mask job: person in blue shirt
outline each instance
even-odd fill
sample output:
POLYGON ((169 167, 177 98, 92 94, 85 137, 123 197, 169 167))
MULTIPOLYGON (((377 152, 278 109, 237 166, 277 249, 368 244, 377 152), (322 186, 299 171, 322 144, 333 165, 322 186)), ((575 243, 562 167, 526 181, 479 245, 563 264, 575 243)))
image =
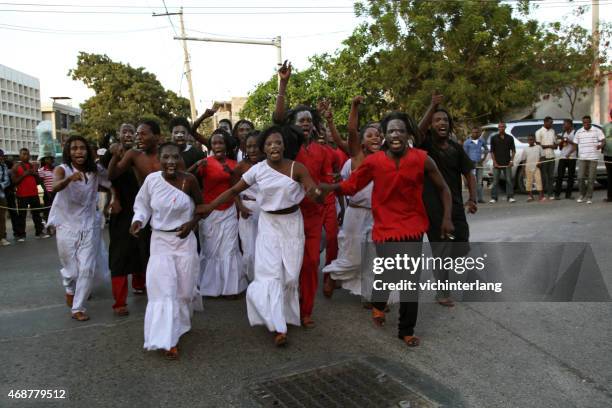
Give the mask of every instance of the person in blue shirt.
POLYGON ((481 129, 477 126, 473 126, 471 132, 471 137, 464 142, 463 147, 467 155, 474 164, 474 168, 477 184, 477 195, 478 203, 484 203, 483 194, 483 185, 482 181, 483 177, 483 163, 484 159, 489 152, 489 150, 484 140, 480 138, 481 129))

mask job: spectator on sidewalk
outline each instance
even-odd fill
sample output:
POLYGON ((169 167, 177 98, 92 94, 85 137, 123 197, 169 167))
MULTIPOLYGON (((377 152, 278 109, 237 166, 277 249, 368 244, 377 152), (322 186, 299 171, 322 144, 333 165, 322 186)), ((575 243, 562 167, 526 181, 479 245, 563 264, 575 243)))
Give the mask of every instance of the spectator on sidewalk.
POLYGON ((6 208, 8 205, 6 198, 5 190, 9 187, 11 183, 9 175, 9 171, 5 163, 5 158, 4 151, 0 148, 0 246, 6 246, 11 244, 6 238, 6 208))
POLYGON ((543 201, 547 198, 544 195, 542 182, 541 171, 542 161, 545 160, 543 148, 539 145, 536 144, 536 136, 531 133, 528 137, 528 146, 517 155, 517 162, 521 163, 525 160, 525 187, 528 194, 528 202, 535 200, 532 195, 533 187, 534 178, 535 179, 536 189, 539 194, 539 201, 543 201))
POLYGON ((555 199, 559 200, 562 189, 563 180, 567 169, 567 180, 565 194, 565 199, 571 199, 575 179, 576 161, 576 150, 574 140, 575 136, 575 132, 573 127, 573 123, 571 119, 565 119, 563 125, 563 133, 559 147, 561 150, 557 171, 557 176, 555 194, 555 199))
POLYGON ((603 150, 604 158, 607 174, 607 197, 603 200, 609 203, 612 202, 612 109, 609 113, 610 115, 611 121, 604 125, 603 130, 605 138, 605 145, 603 150))
POLYGON ((489 151, 488 147, 484 141, 480 136, 481 132, 479 126, 473 126, 471 133, 471 138, 465 140, 463 144, 464 150, 474 165, 474 173, 476 178, 477 188, 477 197, 478 203, 484 203, 483 190, 483 162, 489 151))
MULTIPOLYGON (((43 217, 46 223, 48 219, 49 211, 53 201, 54 195, 53 190, 53 178, 54 160, 54 156, 47 156, 40 159, 41 166, 38 170, 39 177, 42 182, 43 192, 43 200, 45 209, 43 211, 43 217)), ((47 234, 53 235, 53 227, 47 227, 46 230, 47 234)))
POLYGON ((39 182, 37 169, 30 163, 30 152, 26 147, 20 150, 20 163, 16 164, 12 170, 12 181, 15 186, 17 201, 17 222, 15 231, 17 242, 24 242, 26 237, 26 219, 28 206, 30 211, 35 227, 36 238, 47 238, 50 236, 43 232, 44 227, 41 216, 40 201, 38 194, 38 187, 39 182))
POLYGON ((490 203, 497 203, 498 195, 498 190, 500 179, 500 174, 504 172, 506 188, 506 194, 508 202, 513 203, 516 201, 513 197, 514 193, 513 187, 512 172, 513 162, 516 151, 513 136, 505 134, 506 124, 501 121, 498 126, 499 133, 491 137, 490 144, 490 150, 493 163, 493 172, 494 180, 491 195, 490 203))
POLYGON ((597 165, 599 158, 599 152, 603 147, 605 139, 604 135, 601 130, 591 125, 591 117, 587 115, 582 118, 583 127, 576 132, 574 140, 578 148, 579 167, 578 178, 580 192, 580 196, 577 202, 581 203, 586 200, 586 204, 591 204, 593 192, 594 182, 596 177, 597 165))
POLYGON ((553 191, 555 159, 556 135, 552 126, 553 124, 553 119, 549 116, 544 118, 543 127, 536 131, 535 136, 536 144, 541 146, 543 150, 545 159, 541 164, 541 168, 543 187, 546 196, 550 199, 554 199, 553 191))
POLYGON ((14 162, 10 157, 5 157, 5 164, 8 170, 10 183, 9 186, 4 188, 4 192, 7 204, 9 216, 13 233, 14 240, 17 236, 16 232, 17 230, 17 208, 15 192, 15 187, 12 181, 12 173, 15 169, 14 162))

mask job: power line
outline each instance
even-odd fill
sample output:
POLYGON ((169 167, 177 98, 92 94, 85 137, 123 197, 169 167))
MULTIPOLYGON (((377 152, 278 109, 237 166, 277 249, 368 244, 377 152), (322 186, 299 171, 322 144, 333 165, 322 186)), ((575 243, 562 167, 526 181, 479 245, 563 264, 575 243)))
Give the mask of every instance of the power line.
MULTIPOLYGON (((353 11, 310 11, 307 10, 303 11, 255 11, 251 12, 247 11, 195 12, 189 13, 193 15, 272 15, 308 14, 353 14, 353 11)), ((131 15, 147 15, 150 13, 144 12, 116 11, 102 11, 98 10, 94 11, 83 11, 61 10, 44 10, 4 9, 0 9, 0 12, 34 13, 59 14, 90 14, 131 15)))
POLYGON ((175 27, 174 26, 171 16, 169 14, 168 9, 166 5, 165 0, 162 0, 162 2, 164 6, 164 8, 168 17, 168 19, 175 34, 175 36, 178 36, 178 33, 175 27))
MULTIPOLYGON (((280 9, 278 8, 287 9, 353 9, 353 6, 334 6, 330 5, 314 6, 310 5, 302 6, 298 6, 292 5, 294 6, 183 6, 183 9, 280 9)), ((93 5, 89 4, 85 5, 69 4, 28 3, 0 2, 0 5, 11 6, 62 7, 87 8, 99 8, 132 9, 146 9, 151 8, 150 6, 126 5, 93 5)), ((167 11, 167 7, 164 0, 164 7, 167 11)), ((169 8, 180 8, 177 6, 172 6, 169 8)), ((153 7, 156 8, 163 8, 161 7, 153 7)))
POLYGON ((76 34, 83 35, 102 35, 125 34, 132 33, 147 32, 165 29, 168 27, 156 27, 139 29, 127 30, 99 31, 89 31, 69 30, 65 30, 43 27, 35 27, 12 25, 0 23, 0 29, 15 31, 30 32, 65 35, 72 35, 76 34))

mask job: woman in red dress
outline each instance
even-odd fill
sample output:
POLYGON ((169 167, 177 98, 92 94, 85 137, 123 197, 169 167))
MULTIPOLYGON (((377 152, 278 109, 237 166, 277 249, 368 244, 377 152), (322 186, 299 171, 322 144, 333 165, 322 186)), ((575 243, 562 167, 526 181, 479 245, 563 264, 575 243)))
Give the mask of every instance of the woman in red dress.
MULTIPOLYGON (((233 201, 218 206, 207 219, 200 221, 199 230, 201 247, 200 256, 200 274, 199 285, 201 296, 223 296, 234 297, 244 291, 247 286, 247 279, 239 249, 238 238, 238 218, 235 205, 233 201)), ((205 204, 210 203, 232 185, 232 174, 237 164, 232 156, 235 151, 230 134, 222 129, 218 129, 213 132, 209 140, 211 156, 200 161, 194 165, 198 178, 202 183, 203 199, 205 204)))

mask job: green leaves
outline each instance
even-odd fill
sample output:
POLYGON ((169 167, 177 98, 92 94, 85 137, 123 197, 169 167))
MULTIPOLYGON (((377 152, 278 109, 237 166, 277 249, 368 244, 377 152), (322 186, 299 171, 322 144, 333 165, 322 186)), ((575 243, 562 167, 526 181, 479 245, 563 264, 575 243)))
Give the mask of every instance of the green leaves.
MULTIPOLYGON (((573 95, 569 100, 576 101, 583 89, 593 84, 592 65, 594 50, 590 33, 578 24, 568 24, 568 20, 544 26, 529 18, 531 3, 527 0, 505 3, 494 1, 361 0, 355 3, 355 12, 363 21, 343 43, 342 48, 332 55, 315 56, 311 58, 311 67, 292 76, 287 99, 289 106, 304 103, 314 106, 320 98, 332 99, 336 122, 342 126, 346 123, 351 97, 360 94, 366 96, 362 120, 376 120, 390 110, 401 109, 418 118, 425 110, 435 89, 446 96, 445 105, 458 122, 473 124, 499 120, 508 112, 528 107, 537 102, 542 94, 573 95)), ((272 78, 251 93, 243 114, 259 123, 270 122, 276 94, 276 79, 272 78)), ((603 71, 609 60, 610 25, 601 25, 600 61, 603 71)))
POLYGON ((69 75, 74 80, 80 80, 95 92, 94 96, 85 101, 81 106, 83 110, 83 121, 78 124, 77 131, 91 140, 97 141, 107 134, 116 132, 118 127, 123 123, 134 123, 145 118, 158 120, 165 131, 170 119, 176 115, 190 117, 189 101, 164 88, 153 73, 146 72, 143 67, 137 68, 122 63, 114 62, 107 55, 91 54, 80 51, 76 68, 69 71, 69 75))

